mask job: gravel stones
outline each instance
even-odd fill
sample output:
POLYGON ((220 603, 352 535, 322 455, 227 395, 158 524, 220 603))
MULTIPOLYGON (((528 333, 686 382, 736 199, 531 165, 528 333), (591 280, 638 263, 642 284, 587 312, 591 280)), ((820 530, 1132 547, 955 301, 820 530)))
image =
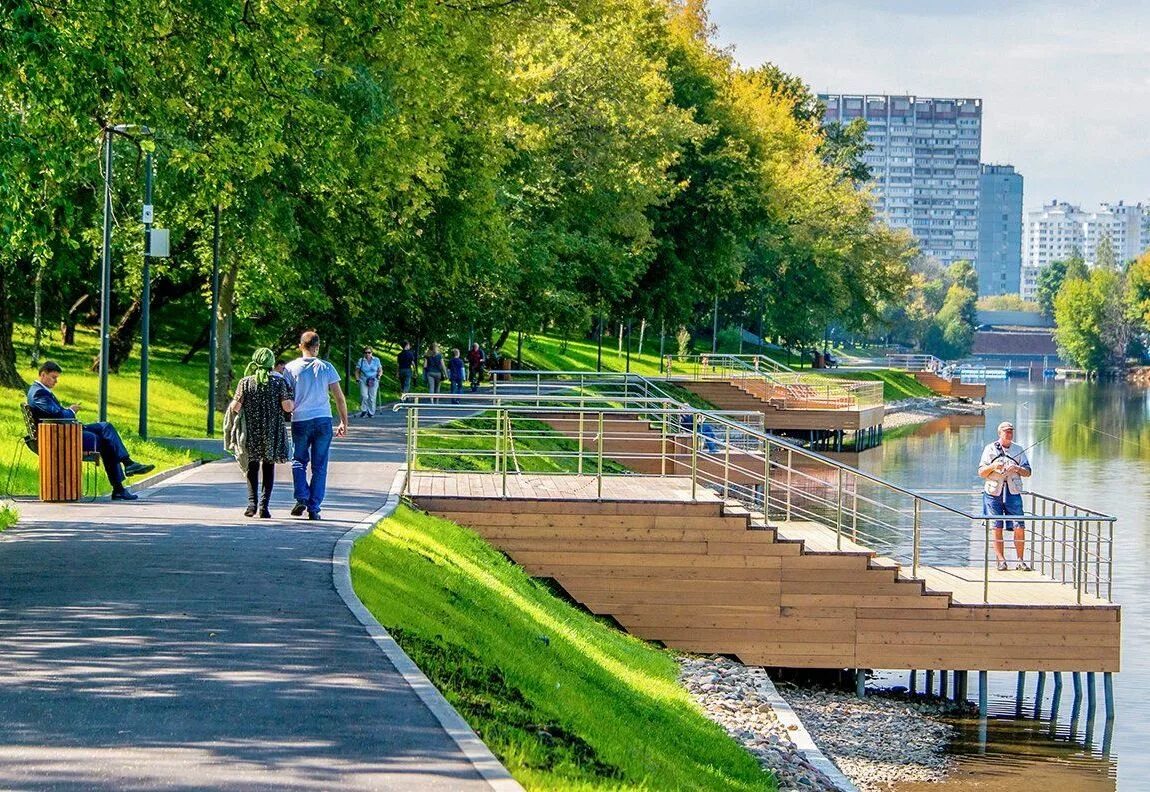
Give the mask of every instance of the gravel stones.
MULTIPOLYGON (((930 717, 942 711, 937 705, 914 703, 903 699, 875 696, 860 700, 850 693, 781 685, 777 688, 822 751, 863 792, 883 790, 903 781, 942 781, 950 766, 944 751, 953 728, 930 717)), ((778 778, 780 790, 827 792, 839 789, 831 780, 811 764, 793 742, 788 729, 780 722, 759 684, 765 673, 759 668, 745 666, 725 658, 682 657, 680 680, 709 716, 736 739, 778 778)))

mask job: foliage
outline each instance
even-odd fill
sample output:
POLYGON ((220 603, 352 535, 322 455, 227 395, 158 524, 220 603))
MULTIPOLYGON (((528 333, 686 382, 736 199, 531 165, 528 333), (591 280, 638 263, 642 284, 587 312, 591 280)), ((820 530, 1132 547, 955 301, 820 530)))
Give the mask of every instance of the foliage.
POLYGON ((19 518, 19 510, 13 505, 5 503, 0 503, 0 533, 18 522, 19 518))
POLYGON ((705 716, 677 682, 678 667, 671 654, 622 633, 560 599, 468 529, 402 507, 355 545, 350 564, 356 594, 527 789, 665 789, 768 790, 775 786, 751 756, 705 716))
POLYGON ((1060 260, 1051 262, 1040 270, 1037 277, 1037 300, 1041 313, 1050 320, 1054 317, 1054 302, 1066 277, 1067 269, 1067 262, 1060 260))
POLYGON ((216 209, 220 223, 222 382, 228 383, 232 337, 285 349, 302 328, 316 327, 340 348, 366 341, 476 337, 489 349, 517 331, 583 335, 597 315, 612 315, 667 328, 699 324, 718 293, 722 326, 760 325, 766 335, 802 344, 821 338, 828 324, 855 330, 874 324, 879 305, 903 300, 913 242, 879 223, 865 191, 865 126, 820 128, 822 107, 801 79, 770 65, 744 70, 716 45, 703 0, 521 0, 478 7, 430 2, 329 5, 159 1, 145 6, 99 6, 64 0, 56 4, 18 3, 0 27, 0 255, 0 384, 19 385, 11 328, 42 297, 45 324, 91 321, 69 307, 97 303, 103 181, 96 137, 113 137, 113 370, 129 358, 139 333, 142 242, 139 208, 145 152, 155 153, 157 223, 173 229, 172 257, 151 261, 155 325, 180 312, 194 337, 207 323, 207 281, 213 263, 216 209))
POLYGON ((1086 278, 1067 278, 1055 299, 1056 340, 1061 356, 1087 371, 1099 371, 1111 365, 1120 364, 1125 351, 1125 343, 1119 350, 1110 346, 1117 334, 1113 324, 1115 303, 1123 299, 1118 275, 1110 270, 1096 269, 1086 278))
POLYGON ((979 297, 976 304, 977 310, 996 311, 1014 311, 1030 313, 1040 313, 1040 307, 1038 303, 1026 301, 1016 294, 1005 294, 979 297))
POLYGON ((883 314, 892 338, 910 343, 916 348, 946 359, 956 359, 968 355, 972 346, 977 320, 977 273, 969 261, 959 261, 944 270, 938 261, 921 256, 913 264, 909 282, 909 291, 905 300, 886 304, 883 314))

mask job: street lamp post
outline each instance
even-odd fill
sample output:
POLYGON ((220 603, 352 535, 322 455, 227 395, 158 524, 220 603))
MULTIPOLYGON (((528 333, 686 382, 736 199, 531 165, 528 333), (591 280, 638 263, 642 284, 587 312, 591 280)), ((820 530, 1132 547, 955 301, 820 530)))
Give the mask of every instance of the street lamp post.
POLYGON ((100 344, 98 421, 104 422, 107 417, 108 385, 109 328, 111 287, 111 241, 112 201, 111 197, 113 158, 112 138, 114 133, 114 128, 105 128, 103 135, 104 153, 104 203, 100 314, 100 344))
MULTIPOLYGON (((151 286, 150 259, 152 255, 152 230, 153 214, 152 193, 153 177, 152 154, 150 147, 145 153, 145 195, 142 216, 144 228, 144 239, 142 283, 141 332, 140 403, 139 408, 139 436, 145 440, 148 436, 148 387, 150 356, 150 310, 151 286)), ((144 127, 143 132, 149 133, 148 127, 144 127)))

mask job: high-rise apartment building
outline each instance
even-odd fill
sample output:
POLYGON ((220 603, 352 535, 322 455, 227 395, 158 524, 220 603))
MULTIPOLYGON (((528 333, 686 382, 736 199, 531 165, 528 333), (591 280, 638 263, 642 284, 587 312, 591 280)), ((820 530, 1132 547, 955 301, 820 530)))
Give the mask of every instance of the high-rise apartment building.
POLYGON ((1038 271, 1053 261, 1064 261, 1076 252, 1083 257, 1088 267, 1094 266, 1097 262, 1099 244, 1104 237, 1109 238, 1116 262, 1120 266, 1150 249, 1150 205, 1118 203, 1103 203, 1095 210, 1085 211, 1078 206, 1056 200, 1028 213, 1025 231, 1024 273, 1022 295, 1024 299, 1032 299, 1033 293, 1027 290, 1026 282, 1036 282, 1038 271))
POLYGON ((866 139, 871 148, 864 158, 872 174, 878 209, 892 227, 908 228, 918 240, 922 251, 946 264, 962 259, 976 261, 978 254, 978 210, 979 206, 982 106, 981 99, 957 98, 929 98, 916 96, 823 94, 818 97, 826 104, 825 122, 848 123, 858 117, 867 121, 866 139))
POLYGON ((979 296, 1013 294, 1020 293, 1022 262, 1022 229, 1023 177, 1010 165, 998 165, 982 164, 980 168, 980 190, 978 224, 979 249, 976 261, 979 296))
POLYGON ((1053 200, 1039 209, 1027 213, 1025 249, 1025 266, 1038 269, 1053 261, 1065 260, 1076 250, 1091 267, 1096 263, 1098 246, 1104 236, 1109 238, 1117 264, 1122 264, 1137 257, 1150 246, 1150 207, 1142 204, 1104 203, 1093 211, 1085 211, 1078 206, 1053 200))

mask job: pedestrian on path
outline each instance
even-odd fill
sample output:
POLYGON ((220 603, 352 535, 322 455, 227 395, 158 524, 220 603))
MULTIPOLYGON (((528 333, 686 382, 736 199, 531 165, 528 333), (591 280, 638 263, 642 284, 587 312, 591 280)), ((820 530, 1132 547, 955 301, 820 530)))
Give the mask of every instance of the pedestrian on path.
POLYGON ((295 504, 290 512, 294 516, 300 516, 306 511, 310 520, 321 520, 321 507, 325 492, 329 451, 333 436, 331 404, 329 396, 334 397, 340 420, 334 431, 335 437, 344 437, 347 431, 348 419, 345 397, 339 383, 341 378, 332 364, 319 358, 320 337, 315 331, 305 331, 301 336, 299 347, 302 356, 288 363, 285 369, 285 376, 292 385, 295 397, 291 428, 294 451, 292 464, 295 504), (309 462, 311 469, 310 481, 308 477, 309 462))
POLYGON ((424 371, 425 379, 429 393, 435 394, 439 393, 440 383, 448 376, 443 357, 436 343, 431 343, 425 360, 424 371))
POLYGON ((412 387, 414 369, 416 362, 416 353, 412 350, 409 342, 403 341, 402 348, 397 357, 397 369, 401 395, 410 392, 412 387))
MULTIPOLYGON (((461 356, 458 348, 451 349, 451 358, 448 363, 450 388, 451 394, 458 395, 463 393, 463 385, 465 377, 465 363, 461 356)), ((459 400, 455 397, 451 402, 458 404, 459 400)))
POLYGON ((478 343, 472 343, 467 356, 468 362, 470 384, 472 393, 477 392, 484 373, 484 369, 486 357, 482 349, 478 343))
POLYGON ((376 404, 380 378, 382 371, 382 362, 374 356, 372 348, 369 346, 364 348, 363 355, 356 365, 356 379, 360 386, 361 399, 359 417, 374 417, 376 410, 376 404))
MULTIPOLYGON (((253 517, 257 512, 257 488, 258 492, 258 513, 260 518, 270 518, 270 499, 274 485, 275 464, 287 462, 291 456, 289 433, 283 414, 294 411, 294 394, 291 385, 285 377, 274 373, 275 355, 271 349, 259 348, 254 352, 243 377, 238 384, 228 412, 242 417, 242 431, 235 431, 237 459, 245 472, 248 488, 248 503, 243 515, 253 517)), ((225 427, 225 436, 231 436, 225 427)))
MULTIPOLYGON (((83 424, 82 439, 84 453, 99 453, 112 489, 111 500, 137 501, 138 497, 124 486, 124 478, 144 474, 153 470, 155 465, 140 463, 132 460, 115 426, 107 422, 83 424)), ((27 393, 27 403, 32 409, 34 421, 38 424, 44 420, 77 422, 81 406, 78 402, 65 409, 52 391, 55 387, 62 372, 61 365, 48 359, 40 367, 37 380, 31 385, 27 393)))
MULTIPOLYGON (((1021 479, 1032 475, 1031 466, 1024 449, 1014 442, 1015 429, 1012 423, 1005 421, 998 425, 998 440, 987 445, 982 454, 977 474, 985 480, 983 497, 985 514, 999 516, 1022 516, 1024 512, 1022 497, 1023 487, 1021 479)), ((1021 571, 1031 571, 1024 559, 1025 534, 1022 521, 995 520, 994 546, 998 570, 1005 571, 1009 569, 1004 553, 1003 529, 1011 531, 1018 559, 1017 569, 1021 571)))

